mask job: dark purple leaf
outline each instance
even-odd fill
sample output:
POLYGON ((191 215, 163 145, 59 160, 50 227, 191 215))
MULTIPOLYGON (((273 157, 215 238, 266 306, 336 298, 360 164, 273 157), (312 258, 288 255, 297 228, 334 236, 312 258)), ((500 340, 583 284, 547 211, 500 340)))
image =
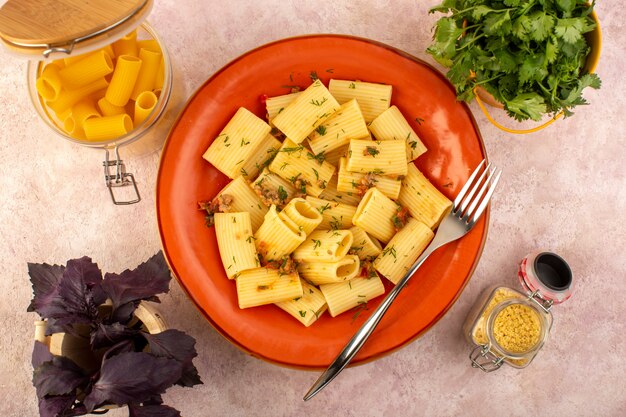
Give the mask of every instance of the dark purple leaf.
POLYGON ((53 356, 50 352, 48 347, 44 344, 38 341, 35 341, 32 356, 32 364, 33 368, 37 368, 45 362, 53 361, 53 356))
POLYGON ((124 353, 131 352, 135 351, 135 345, 132 340, 124 340, 119 342, 115 345, 106 351, 102 359, 105 360, 119 354, 124 353))
POLYGON ((181 377, 182 371, 180 363, 173 359, 159 357, 143 352, 126 352, 103 360, 100 376, 83 402, 89 412, 106 402, 120 405, 131 403, 140 403, 156 395, 162 394, 166 389, 174 384, 181 377))
POLYGON ((139 332, 128 328, 120 323, 106 324, 99 323, 94 331, 92 329, 91 336, 91 345, 94 350, 100 348, 114 345, 119 342, 126 339, 131 339, 139 332))
POLYGON ((137 307, 138 302, 133 301, 124 304, 120 306, 114 310, 111 316, 111 321, 120 323, 125 324, 131 319, 134 312, 137 307))
POLYGON ((68 261, 68 267, 58 285, 58 293, 64 302, 65 314, 56 315, 51 317, 56 318, 59 324, 67 324, 68 318, 73 323, 89 323, 98 317, 98 306, 91 290, 91 284, 87 280, 91 282, 94 278, 94 274, 91 270, 93 264, 89 258, 84 257, 79 260, 72 260, 68 261), (84 272, 86 276, 82 275, 84 272))
POLYGON ((160 333, 154 334, 142 333, 142 336, 145 337, 149 344, 151 353, 157 356, 173 358, 181 362, 188 362, 198 355, 195 349, 195 339, 181 331, 174 329, 169 329, 160 333))
POLYGON ((165 331, 157 334, 152 334, 142 333, 143 337, 148 341, 151 353, 157 356, 170 357, 175 359, 182 363, 183 367, 182 378, 175 384, 187 387, 202 384, 202 382, 195 367, 192 363, 192 359, 198 355, 195 349, 195 339, 192 337, 178 330, 173 329, 169 329, 165 331))
POLYGON ((90 257, 81 257, 83 258, 70 260, 67 263, 64 274, 70 278, 76 280, 80 280, 85 283, 86 287, 92 294, 94 301, 97 305, 104 303, 106 299, 106 295, 101 287, 102 279, 102 273, 97 264, 92 261, 90 257))
POLYGON ((71 393, 79 386, 88 380, 81 369, 74 362, 67 358, 59 356, 53 356, 52 360, 44 363, 34 369, 33 376, 33 384, 36 388, 38 398, 42 398, 47 395, 63 395, 71 393))
POLYGON ((62 396, 47 396, 39 400, 39 407, 40 417, 56 417, 60 415, 65 411, 74 403, 76 399, 76 395, 64 395, 62 396))
POLYGON ((182 417, 179 411, 175 409, 165 405, 149 405, 145 406, 129 405, 129 417, 182 417))
POLYGON ((36 311, 42 317, 46 318, 60 309, 63 311, 63 305, 58 296, 58 285, 62 277, 65 270, 64 266, 44 264, 40 264, 28 263, 28 271, 32 285, 33 291, 33 297, 27 311, 36 311))
POLYGON ((45 336, 49 336, 54 333, 69 333, 75 336, 80 336, 71 324, 60 324, 57 320, 52 318, 48 318, 47 321, 45 336))
POLYGON ((183 370, 181 378, 176 382, 176 385, 187 387, 192 387, 196 385, 203 384, 201 379, 196 368, 191 361, 190 361, 183 364, 183 370))
POLYGON ((107 273, 102 285, 104 290, 112 301, 115 309, 131 301, 137 301, 150 298, 160 293, 164 293, 169 291, 169 282, 171 278, 170 272, 163 255, 160 251, 147 261, 143 263, 133 270, 126 270, 119 274, 115 274, 107 273))

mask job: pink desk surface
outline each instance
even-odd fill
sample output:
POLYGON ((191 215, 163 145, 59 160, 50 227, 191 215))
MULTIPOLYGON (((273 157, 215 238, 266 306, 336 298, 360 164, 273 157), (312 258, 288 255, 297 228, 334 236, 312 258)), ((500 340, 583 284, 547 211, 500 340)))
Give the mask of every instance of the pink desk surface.
MULTIPOLYGON (((557 122, 547 130, 522 137, 502 133, 486 121, 475 102, 471 105, 491 160, 505 170, 493 202, 490 229, 483 255, 475 274, 458 301, 434 328, 406 348, 375 362, 347 370, 311 402, 302 403, 302 397, 318 374, 281 368, 245 355, 215 332, 174 282, 161 307, 170 325, 195 336, 200 357, 195 360, 205 385, 193 389, 173 388, 164 396, 167 403, 179 409, 185 417, 216 416, 590 416, 626 416, 626 229, 623 216, 626 211, 626 157, 623 76, 626 70, 622 47, 626 42, 624 7, 618 0, 605 0, 595 6, 602 26, 604 42, 599 69, 603 89, 584 93, 592 104, 577 109, 575 117, 557 122), (526 254, 538 248, 553 249, 568 260, 574 273, 576 290, 571 300, 554 309, 555 323, 548 341, 531 366, 522 371, 507 367, 488 375, 471 368, 461 326, 472 304, 483 288, 497 284, 515 286, 516 263, 526 254)), ((155 222, 154 190, 159 153, 124 158, 140 182, 143 202, 130 207, 113 207, 103 184, 100 152, 69 144, 53 136, 33 110, 26 90, 26 63, 0 49, 0 266, 0 415, 13 417, 38 415, 30 361, 34 314, 25 312, 31 296, 25 262, 64 263, 67 259, 89 254, 108 272, 135 266, 161 248, 155 222)), ((176 94, 169 120, 202 82, 227 62, 258 45, 286 37, 310 33, 344 33, 383 41, 433 63, 424 51, 432 35, 431 29, 438 16, 426 13, 437 1, 263 1, 240 0, 209 2, 199 0, 157 1, 149 19, 167 44, 176 68, 176 94)), ((111 417, 128 415, 123 410, 109 412, 111 417)), ((168 130, 165 122, 158 133, 164 138, 168 130)), ((515 123, 499 114, 500 122, 515 123)))

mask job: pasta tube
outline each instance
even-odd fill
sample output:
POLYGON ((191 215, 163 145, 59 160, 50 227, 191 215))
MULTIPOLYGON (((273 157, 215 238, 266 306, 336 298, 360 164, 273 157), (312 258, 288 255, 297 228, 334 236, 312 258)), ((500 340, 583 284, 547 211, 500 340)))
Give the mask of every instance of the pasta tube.
POLYGON ((327 230, 317 230, 312 233, 307 238, 293 253, 293 259, 298 261, 311 262, 335 262, 345 257, 353 241, 352 233, 348 230, 337 230, 333 231, 327 230))
POLYGON ((105 52, 101 50, 91 54, 86 57, 60 70, 59 74, 64 86, 70 89, 75 89, 92 83, 113 72, 114 68, 112 58, 105 52))
POLYGON ((325 298, 319 289, 301 280, 301 284, 303 291, 303 296, 290 300, 276 303, 276 305, 302 323, 305 327, 309 327, 313 323, 327 310, 327 306, 325 298))
POLYGON ((256 246, 258 252, 266 262, 278 260, 291 253, 305 240, 306 234, 291 220, 287 218, 279 216, 275 205, 272 205, 266 215, 262 224, 254 235, 256 246))
POLYGON ((249 180, 256 178, 259 173, 272 162, 271 161, 281 147, 281 142, 270 133, 268 133, 258 146, 257 150, 248 158, 246 160, 240 170, 242 176, 249 180))
POLYGON ((122 114, 126 112, 124 107, 114 105, 108 102, 104 96, 98 100, 97 104, 99 109, 103 116, 112 116, 122 114))
POLYGON ((160 52, 153 51, 148 49, 141 49, 139 52, 139 59, 142 61, 140 70, 132 92, 130 96, 131 100, 136 100, 140 94, 146 91, 152 91, 155 87, 155 82, 157 73, 162 60, 162 56, 160 52))
POLYGON ((409 218, 407 223, 389 242, 381 253, 374 262, 374 268, 389 280, 395 284, 399 282, 414 263, 422 252, 427 246, 433 237, 433 232, 428 226, 413 218, 409 218))
POLYGON ((135 56, 127 55, 118 56, 116 66, 110 83, 106 91, 106 99, 112 104, 118 106, 125 106, 128 102, 137 80, 142 63, 140 59, 135 56))
POLYGON ((49 63, 44 68, 40 76, 36 82, 36 88, 40 96, 47 101, 53 101, 57 99, 61 91, 62 85, 59 73, 61 68, 55 63, 49 63))
POLYGON ((312 233, 315 228, 317 228, 322 221, 322 215, 307 201, 301 198, 293 198, 278 215, 284 220, 287 218, 294 222, 307 236, 312 233))
POLYGON ((115 54, 118 57, 125 55, 137 57, 138 56, 137 41, 136 42, 137 36, 136 30, 119 39, 118 41, 114 42, 112 46, 115 54))
POLYGON ((134 123, 135 127, 139 126, 152 112, 156 105, 158 100, 156 96, 153 92, 149 91, 144 91, 137 97, 135 102, 134 109, 134 123))
POLYGON ((355 226, 350 229, 353 235, 353 243, 349 253, 357 255, 361 261, 369 258, 376 257, 383 251, 382 247, 379 241, 375 238, 371 236, 364 230, 359 227, 355 226))
POLYGON ((357 102, 354 98, 346 103, 342 104, 338 111, 317 127, 309 137, 308 143, 315 154, 325 153, 349 144, 350 139, 366 138, 371 139, 370 134, 357 102))
POLYGON ((269 166, 270 171, 291 182, 297 190, 304 194, 315 196, 319 196, 328 183, 335 171, 335 167, 324 161, 320 163, 310 151, 302 145, 298 145, 289 139, 285 139, 281 148, 274 159, 269 166))
POLYGON ((236 278, 236 284, 238 299, 238 304, 241 309, 291 300, 303 296, 303 289, 297 273, 289 274, 284 274, 277 270, 261 267, 242 271, 236 278))
POLYGON ((380 175, 393 175, 404 176, 407 172, 406 146, 404 141, 384 141, 358 140, 350 140, 350 146, 348 152, 348 158, 346 167, 348 171, 366 173, 370 172, 380 175))
POLYGON ((395 233, 395 229, 392 218, 396 215, 398 207, 396 203, 391 200, 374 187, 369 189, 363 197, 356 210, 353 220, 353 224, 359 227, 376 238, 385 243, 389 242, 395 233))
POLYGON ((321 285, 320 289, 328 305, 328 309, 331 316, 335 317, 340 314, 356 307, 365 308, 368 301, 381 295, 385 292, 384 286, 381 279, 377 275, 370 278, 357 277, 346 282, 327 284, 321 285))
POLYGON ((432 229, 436 228, 439 224, 441 220, 453 203, 434 187, 430 182, 418 169, 414 164, 410 163, 408 166, 408 171, 407 175, 402 181, 402 187, 399 196, 398 201, 402 206, 407 208, 412 217, 424 223, 432 229))
POLYGON ((102 90, 108 87, 109 83, 103 78, 92 83, 73 90, 62 89, 57 99, 53 101, 47 101, 46 103, 57 115, 60 119, 64 119, 60 115, 68 110, 79 101, 95 92, 102 90))
POLYGON ((315 285, 334 283, 346 281, 353 279, 360 273, 360 261, 357 255, 348 255, 341 260, 334 262, 318 262, 320 261, 309 262, 303 261, 298 266, 298 271, 300 276, 315 285))
POLYGON ((214 224, 221 260, 228 278, 232 279, 241 271, 261 266, 256 251, 249 212, 239 212, 237 213, 215 213, 214 218, 214 224))
POLYGON ((353 206, 357 206, 361 198, 356 193, 350 192, 339 192, 337 189, 337 175, 335 174, 328 183, 327 186, 319 196, 322 199, 334 202, 338 202, 353 206))
POLYGON ((299 96, 303 93, 299 92, 296 92, 289 94, 267 98, 266 102, 267 118, 270 122, 290 104, 299 96))
POLYGON ((406 141, 407 159, 409 162, 414 160, 427 151, 427 149, 419 137, 411 127, 400 111, 396 106, 391 106, 370 123, 369 128, 377 140, 402 140, 406 141))
POLYGON ((326 88, 320 80, 317 80, 305 90, 300 95, 272 120, 272 123, 292 141, 297 144, 301 142, 315 129, 339 109, 339 104, 326 88))
POLYGON ((238 177, 225 186, 218 194, 218 197, 229 195, 232 199, 229 211, 234 212, 249 212, 253 231, 255 231, 260 227, 264 220, 264 216, 268 212, 268 208, 264 205, 262 203, 259 197, 251 188, 245 179, 238 177))
POLYGON ((131 119, 126 113, 121 115, 105 117, 95 117, 87 119, 84 123, 83 126, 87 140, 98 141, 108 140, 120 137, 130 132, 133 128, 133 124, 131 119))
POLYGON ((352 99, 356 99, 366 122, 371 122, 390 106, 392 91, 392 86, 365 82, 331 79, 329 85, 330 93, 335 97, 340 104, 342 104, 352 99))
POLYGON ((234 178, 243 175, 241 169, 245 164, 246 160, 252 158, 257 149, 271 129, 269 125, 245 108, 240 107, 232 118, 217 137, 213 141, 202 157, 212 164, 219 170, 230 178, 234 178))
POLYGON ((358 194, 363 194, 371 187, 376 186, 383 194, 392 199, 397 199, 402 185, 401 180, 371 173, 366 174, 362 173, 348 171, 346 158, 341 158, 339 163, 337 187, 337 191, 350 192, 358 194))
POLYGON ((324 153, 325 159, 325 161, 335 166, 338 166, 340 158, 348 155, 348 151, 349 145, 345 145, 343 146, 335 149, 328 152, 324 153))
POLYGON ((309 196, 308 195, 307 200, 321 215, 323 219, 318 228, 328 230, 346 229, 351 227, 354 215, 356 212, 357 207, 341 203, 337 203, 309 196))
POLYGON ((268 207, 274 204, 278 207, 282 208, 295 196, 296 190, 291 183, 272 173, 266 168, 251 185, 252 188, 259 197, 263 204, 268 207))

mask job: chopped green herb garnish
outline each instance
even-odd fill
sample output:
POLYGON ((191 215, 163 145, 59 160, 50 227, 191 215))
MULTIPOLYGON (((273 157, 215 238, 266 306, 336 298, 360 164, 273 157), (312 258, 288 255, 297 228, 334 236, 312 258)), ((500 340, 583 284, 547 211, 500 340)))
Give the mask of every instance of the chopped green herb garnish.
POLYGON ((325 135, 327 130, 325 126, 323 125, 319 125, 315 130, 319 135, 323 136, 325 135))
POLYGON ((349 89, 356 89, 356 84, 353 82, 351 82, 348 86, 349 89))
POLYGON ((314 248, 312 249, 315 249, 319 247, 321 247, 321 240, 317 239, 312 239, 313 244, 314 242, 314 248))
POLYGON ((328 99, 325 97, 324 96, 320 102, 320 100, 312 99, 310 102, 310 104, 317 106, 322 106, 328 99))

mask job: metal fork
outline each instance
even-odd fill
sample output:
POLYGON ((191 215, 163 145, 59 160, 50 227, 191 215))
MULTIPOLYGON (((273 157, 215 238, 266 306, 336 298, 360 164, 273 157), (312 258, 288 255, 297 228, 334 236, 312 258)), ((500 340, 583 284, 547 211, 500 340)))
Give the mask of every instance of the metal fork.
POLYGON ((364 323, 332 363, 316 381, 304 397, 304 401, 309 400, 331 382, 349 363, 359 351, 373 332, 395 299, 414 273, 435 250, 444 245, 460 238, 470 231, 484 212, 500 178, 502 172, 489 164, 485 165, 485 159, 476 168, 455 199, 449 212, 443 219, 432 241, 402 279, 398 283, 385 298, 381 304, 364 323))

